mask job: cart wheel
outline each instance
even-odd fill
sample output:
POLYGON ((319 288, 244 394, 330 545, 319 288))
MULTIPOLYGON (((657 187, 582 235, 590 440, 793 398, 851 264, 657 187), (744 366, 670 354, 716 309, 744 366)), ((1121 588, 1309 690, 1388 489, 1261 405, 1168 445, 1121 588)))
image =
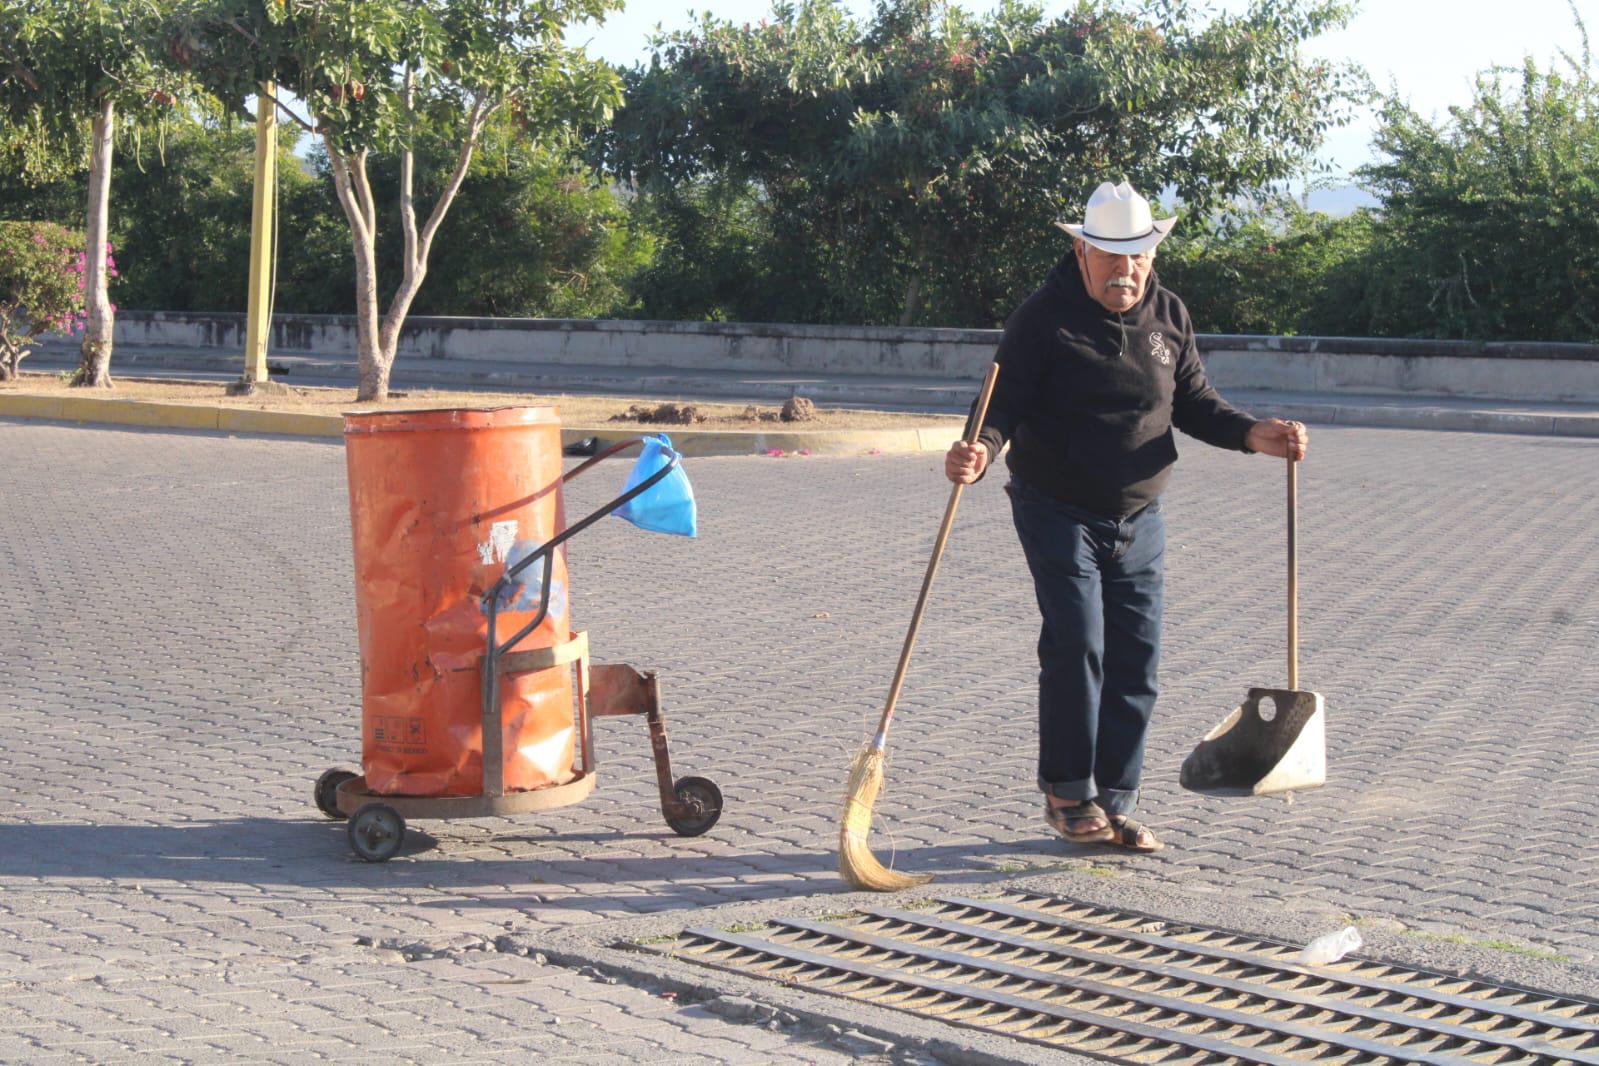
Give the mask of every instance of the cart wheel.
POLYGON ((679 835, 690 837, 703 834, 715 825, 722 811, 722 795, 716 783, 702 777, 692 776, 681 778, 675 783, 674 791, 679 801, 691 808, 691 813, 677 817, 667 816, 667 823, 679 835))
POLYGON ((359 776, 351 771, 337 768, 325 771, 317 780, 314 793, 316 805, 321 812, 331 819, 343 820, 346 816, 339 810, 336 800, 336 793, 340 785, 359 776))
POLYGON ((395 809, 385 803, 373 802, 362 805, 350 819, 347 825, 347 834, 351 848, 358 857, 368 862, 384 862, 397 854, 403 841, 405 830, 404 820, 395 809))

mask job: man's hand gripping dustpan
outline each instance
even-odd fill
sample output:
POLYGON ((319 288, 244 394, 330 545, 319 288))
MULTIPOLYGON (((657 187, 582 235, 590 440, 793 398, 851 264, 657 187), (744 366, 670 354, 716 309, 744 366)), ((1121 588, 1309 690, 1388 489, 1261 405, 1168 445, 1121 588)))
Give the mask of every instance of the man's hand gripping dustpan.
POLYGON ((1287 466, 1288 624, 1288 688, 1251 688, 1244 702, 1203 738, 1181 767, 1180 784, 1191 791, 1217 795, 1268 795, 1324 785, 1326 778, 1324 703, 1320 693, 1298 690, 1297 575, 1296 538, 1296 461, 1290 457, 1287 466))

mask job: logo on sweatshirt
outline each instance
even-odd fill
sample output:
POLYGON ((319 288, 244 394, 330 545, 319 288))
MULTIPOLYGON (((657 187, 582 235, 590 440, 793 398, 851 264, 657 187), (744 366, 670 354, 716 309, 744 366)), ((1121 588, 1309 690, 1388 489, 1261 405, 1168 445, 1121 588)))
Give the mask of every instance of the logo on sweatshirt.
POLYGON ((1170 358, 1162 332, 1157 331, 1150 334, 1151 349, 1151 355, 1163 365, 1169 365, 1170 358))

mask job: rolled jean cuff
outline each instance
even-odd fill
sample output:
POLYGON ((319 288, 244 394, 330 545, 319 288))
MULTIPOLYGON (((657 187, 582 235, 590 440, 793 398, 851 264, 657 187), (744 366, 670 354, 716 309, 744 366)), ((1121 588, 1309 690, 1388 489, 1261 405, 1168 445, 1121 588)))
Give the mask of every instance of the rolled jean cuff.
POLYGON ((1141 789, 1122 790, 1108 789, 1099 789, 1099 804, 1106 814, 1113 817, 1129 816, 1137 809, 1141 789))
POLYGON ((1098 795, 1098 789, 1092 778, 1066 782, 1047 782, 1041 775, 1037 780, 1040 790, 1059 799, 1084 802, 1092 800, 1098 795))

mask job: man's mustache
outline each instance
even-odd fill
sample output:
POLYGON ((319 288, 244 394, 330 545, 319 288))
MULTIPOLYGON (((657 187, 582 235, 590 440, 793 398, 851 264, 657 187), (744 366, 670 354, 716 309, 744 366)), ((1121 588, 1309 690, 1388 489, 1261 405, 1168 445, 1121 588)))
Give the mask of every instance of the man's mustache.
POLYGON ((1122 288, 1137 289, 1137 283, 1135 278, 1123 276, 1110 279, 1106 284, 1106 288, 1122 288))

